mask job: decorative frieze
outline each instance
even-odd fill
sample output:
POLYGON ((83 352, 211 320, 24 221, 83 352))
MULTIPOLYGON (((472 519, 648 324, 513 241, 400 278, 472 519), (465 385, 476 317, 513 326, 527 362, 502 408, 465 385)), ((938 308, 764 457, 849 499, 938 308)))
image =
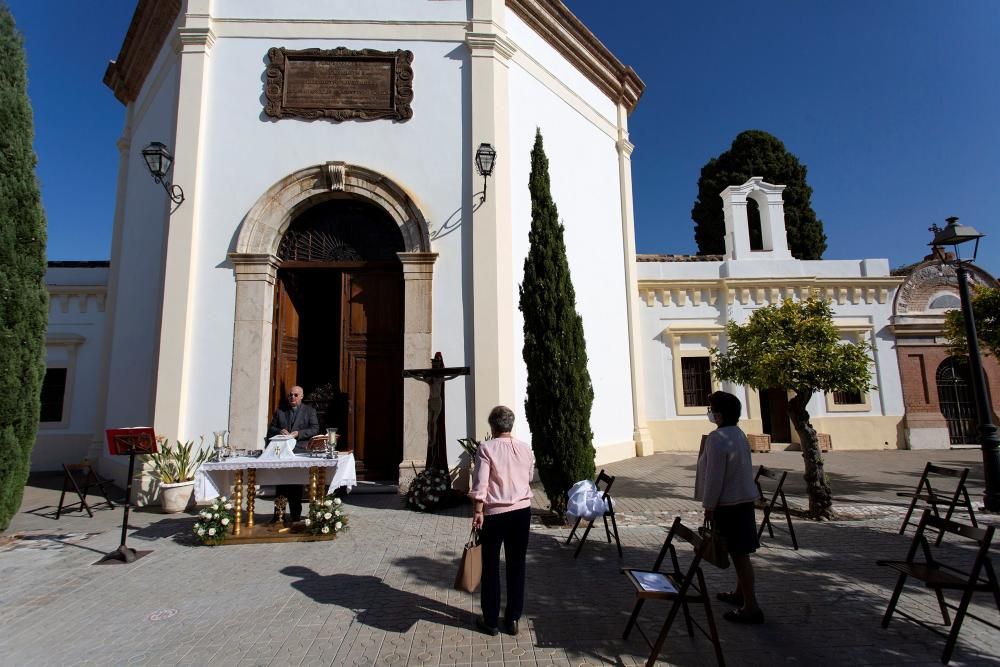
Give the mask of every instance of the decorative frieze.
POLYGON ((838 305, 864 305, 885 304, 902 280, 897 278, 856 278, 832 283, 827 280, 807 279, 794 279, 780 285, 755 279, 728 279, 696 281, 677 281, 657 279, 639 280, 639 298, 649 307, 676 307, 709 305, 721 306, 721 300, 725 298, 725 305, 744 305, 763 306, 777 304, 786 299, 801 300, 814 293, 838 305))

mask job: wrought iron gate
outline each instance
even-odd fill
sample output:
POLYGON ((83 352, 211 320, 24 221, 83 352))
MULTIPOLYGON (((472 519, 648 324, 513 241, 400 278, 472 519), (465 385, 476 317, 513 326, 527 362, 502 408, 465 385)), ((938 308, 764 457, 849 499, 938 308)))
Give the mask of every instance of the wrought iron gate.
POLYGON ((970 372, 967 360, 951 356, 939 365, 936 375, 937 389, 941 412, 946 419, 951 445, 968 444, 977 444, 979 440, 977 419, 970 379, 970 372))

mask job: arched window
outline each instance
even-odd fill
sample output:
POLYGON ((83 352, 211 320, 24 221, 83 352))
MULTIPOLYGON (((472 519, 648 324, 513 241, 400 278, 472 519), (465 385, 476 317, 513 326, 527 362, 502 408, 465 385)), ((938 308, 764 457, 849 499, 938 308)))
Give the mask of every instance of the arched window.
POLYGON ((977 420, 971 385, 968 360, 962 357, 950 357, 939 365, 936 374, 936 380, 940 409, 947 423, 951 445, 968 444, 977 444, 979 439, 977 420))
POLYGON ((927 310, 943 310, 958 309, 961 307, 961 303, 958 297, 953 294, 943 294, 934 298, 930 303, 927 310))

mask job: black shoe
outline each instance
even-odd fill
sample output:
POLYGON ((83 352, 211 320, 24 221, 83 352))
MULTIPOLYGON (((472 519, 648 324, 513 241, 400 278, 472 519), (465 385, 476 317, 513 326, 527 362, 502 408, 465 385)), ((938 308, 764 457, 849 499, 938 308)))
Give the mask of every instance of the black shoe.
POLYGON ((492 636, 496 636, 500 633, 498 627, 493 626, 489 626, 482 617, 476 617, 475 624, 478 629, 485 634, 492 636))
POLYGON ((510 635, 517 636, 519 632, 519 622, 517 619, 512 621, 505 621, 504 626, 505 631, 510 635))

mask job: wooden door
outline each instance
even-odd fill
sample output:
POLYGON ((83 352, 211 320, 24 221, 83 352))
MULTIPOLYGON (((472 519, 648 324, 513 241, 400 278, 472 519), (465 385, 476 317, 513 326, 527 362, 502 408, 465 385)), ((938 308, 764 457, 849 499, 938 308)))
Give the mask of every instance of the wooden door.
POLYGON ((402 351, 403 295, 402 276, 399 269, 344 271, 342 283, 341 388, 348 396, 347 443, 354 449, 359 477, 371 480, 396 480, 402 456, 402 351))
POLYGON ((271 380, 270 384, 271 390, 268 419, 281 404, 289 389, 297 384, 298 380, 299 328, 300 320, 299 312, 290 292, 290 278, 286 276, 276 280, 274 301, 271 380))
POLYGON ((791 426, 788 411, 788 394, 785 389, 777 388, 772 388, 759 393, 764 433, 770 435, 773 443, 791 443, 791 426))

